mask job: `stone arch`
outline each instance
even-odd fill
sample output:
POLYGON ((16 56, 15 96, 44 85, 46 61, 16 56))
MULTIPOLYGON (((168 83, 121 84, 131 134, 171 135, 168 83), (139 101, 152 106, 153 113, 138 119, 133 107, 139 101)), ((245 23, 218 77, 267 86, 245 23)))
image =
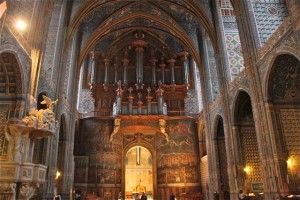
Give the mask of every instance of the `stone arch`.
POLYGON ((218 192, 222 200, 223 199, 230 199, 230 192, 229 183, 228 168, 227 155, 225 137, 224 125, 223 118, 219 115, 218 115, 215 120, 214 132, 215 138, 215 155, 217 167, 218 174, 219 192, 218 192))
MULTIPOLYGON (((215 50, 217 50, 216 45, 217 47, 217 40, 214 28, 214 26, 208 16, 204 9, 196 2, 191 2, 188 0, 184 0, 184 4, 181 5, 177 3, 173 2, 167 2, 171 5, 175 5, 181 7, 181 8, 186 10, 186 12, 191 14, 195 16, 199 25, 202 25, 209 35, 213 43, 215 50), (188 6, 183 6, 186 5, 188 6)), ((70 40, 84 19, 87 18, 97 10, 102 8, 103 7, 107 4, 111 3, 111 1, 103 2, 98 2, 98 1, 91 4, 91 2, 87 2, 81 5, 81 6, 75 14, 70 24, 70 27, 67 39, 70 40)))
POLYGON ((249 95, 251 99, 251 96, 249 94, 251 93, 245 88, 241 88, 237 90, 234 95, 233 98, 231 106, 231 116, 233 120, 233 123, 236 124, 235 119, 236 113, 235 113, 237 109, 236 106, 237 108, 237 102, 239 101, 240 93, 245 93, 249 95))
MULTIPOLYGON (((125 166, 125 160, 127 152, 132 148, 136 146, 140 146, 145 148, 150 152, 152 156, 153 168, 152 173, 153 171, 153 195, 154 199, 156 199, 157 193, 157 160, 156 151, 153 145, 145 140, 137 138, 139 139, 135 140, 134 140, 127 144, 123 149, 123 151, 122 166, 125 166)), ((122 167, 122 180, 123 178, 122 183, 125 183, 125 167, 122 167)), ((125 193, 125 184, 123 184, 122 189, 124 195, 125 193)))
POLYGON ((243 190, 248 193, 251 192, 257 192, 255 193, 263 192, 263 183, 261 171, 262 167, 260 159, 258 147, 257 136, 255 128, 255 123, 253 115, 251 99, 250 95, 244 91, 239 91, 234 104, 234 124, 236 129, 235 132, 236 148, 238 149, 234 150, 238 153, 237 163, 238 162, 237 172, 239 177, 237 181, 238 183, 238 188, 243 190), (259 185, 259 190, 255 186, 255 185, 259 185))
POLYGON ((5 136, 5 123, 11 118, 19 118, 21 111, 22 107, 21 102, 18 98, 19 95, 22 94, 22 87, 23 83, 21 78, 22 76, 19 63, 15 54, 8 51, 4 51, 0 53, 0 97, 5 100, 1 100, 0 105, 0 110, 2 114, 1 120, 4 122, 0 127, 0 156, 7 160, 8 142, 5 136))
POLYGON ((274 68, 276 64, 276 60, 277 62, 279 58, 284 55, 288 55, 297 59, 300 60, 300 55, 298 55, 296 50, 293 51, 292 49, 280 49, 279 51, 275 52, 269 60, 267 64, 267 71, 265 77, 265 81, 263 86, 264 98, 266 101, 270 101, 271 100, 270 93, 270 85, 273 83, 270 83, 272 76, 274 73, 274 68))
POLYGON ((300 59, 289 53, 276 56, 270 70, 267 82, 267 89, 266 89, 268 101, 270 109, 269 110, 271 117, 271 122, 274 133, 275 142, 279 160, 278 161, 280 168, 280 175, 283 177, 281 191, 283 193, 300 193, 300 184, 299 186, 300 177, 294 174, 300 174, 300 131, 299 130, 300 118, 300 59))
POLYGON ((20 49, 14 45, 8 44, 1 45, 1 47, 0 54, 5 53, 9 53, 14 55, 18 64, 18 69, 20 73, 20 79, 22 84, 21 91, 22 92, 18 93, 19 95, 28 93, 27 92, 27 90, 29 86, 28 75, 29 77, 30 67, 30 59, 27 53, 28 52, 24 52, 23 49, 20 49))

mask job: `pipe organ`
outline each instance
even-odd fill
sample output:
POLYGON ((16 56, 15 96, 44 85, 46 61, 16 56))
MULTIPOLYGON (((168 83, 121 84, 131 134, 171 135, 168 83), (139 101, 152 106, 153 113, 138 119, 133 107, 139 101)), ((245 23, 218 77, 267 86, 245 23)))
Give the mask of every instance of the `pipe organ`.
POLYGON ((184 115, 184 103, 189 87, 189 71, 188 52, 184 51, 179 52, 177 55, 173 56, 164 55, 160 50, 154 48, 149 44, 141 36, 132 41, 129 48, 122 49, 118 55, 108 55, 96 53, 93 54, 92 75, 91 88, 93 97, 95 100, 95 116, 126 115, 184 115))

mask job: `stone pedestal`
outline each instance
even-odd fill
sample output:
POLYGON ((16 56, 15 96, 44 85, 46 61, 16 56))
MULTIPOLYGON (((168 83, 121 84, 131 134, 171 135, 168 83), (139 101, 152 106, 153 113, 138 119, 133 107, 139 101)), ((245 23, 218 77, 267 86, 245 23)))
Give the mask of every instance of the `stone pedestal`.
POLYGON ((8 142, 8 152, 7 159, 2 161, 0 167, 0 199, 20 199, 25 200, 29 199, 34 196, 40 185, 44 183, 45 181, 47 167, 43 165, 37 164, 32 163, 33 152, 35 141, 38 139, 46 137, 53 135, 54 132, 50 131, 46 129, 39 129, 35 127, 26 126, 25 123, 19 120, 12 120, 7 123, 5 130, 5 135, 8 142))

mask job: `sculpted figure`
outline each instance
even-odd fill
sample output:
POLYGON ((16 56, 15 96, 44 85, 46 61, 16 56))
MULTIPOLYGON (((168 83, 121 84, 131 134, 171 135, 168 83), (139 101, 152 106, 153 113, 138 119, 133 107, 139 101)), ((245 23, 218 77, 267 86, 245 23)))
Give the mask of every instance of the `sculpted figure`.
POLYGON ((165 137, 167 141, 168 143, 169 141, 169 137, 166 131, 166 123, 165 119, 159 119, 159 127, 161 132, 165 137))
POLYGON ((48 97, 44 95, 42 96, 44 100, 40 103, 48 106, 47 107, 47 108, 52 111, 53 111, 53 107, 57 102, 58 100, 53 101, 48 97))
POLYGON ((117 134, 120 128, 121 123, 121 119, 120 118, 116 118, 114 121, 114 127, 113 131, 110 136, 110 142, 112 142, 114 135, 117 134))
POLYGON ((26 126, 32 127, 40 129, 47 129, 51 130, 55 129, 57 124, 55 119, 55 115, 53 111, 53 106, 57 103, 57 99, 56 101, 53 101, 48 97, 44 95, 43 94, 43 98, 44 100, 40 103, 46 105, 47 105, 47 109, 42 109, 38 110, 35 108, 31 108, 31 110, 29 112, 28 116, 25 116, 22 120, 26 126))

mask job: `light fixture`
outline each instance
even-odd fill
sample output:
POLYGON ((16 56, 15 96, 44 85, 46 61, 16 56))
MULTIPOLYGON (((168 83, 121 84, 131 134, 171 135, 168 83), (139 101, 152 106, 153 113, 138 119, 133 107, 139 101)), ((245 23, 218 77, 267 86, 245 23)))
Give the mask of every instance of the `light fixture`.
POLYGON ((300 157, 295 155, 291 155, 293 156, 289 156, 286 162, 287 162, 287 168, 292 171, 296 169, 298 164, 300 161, 300 157))
POLYGON ((61 172, 60 171, 56 171, 55 179, 57 179, 55 180, 59 179, 60 175, 61 177, 61 172))
POLYGON ((17 19, 15 25, 16 29, 21 32, 24 32, 26 30, 27 26, 27 24, 25 20, 21 19, 17 19))
POLYGON ((251 172, 252 170, 252 167, 248 165, 246 165, 243 170, 248 176, 251 172))

